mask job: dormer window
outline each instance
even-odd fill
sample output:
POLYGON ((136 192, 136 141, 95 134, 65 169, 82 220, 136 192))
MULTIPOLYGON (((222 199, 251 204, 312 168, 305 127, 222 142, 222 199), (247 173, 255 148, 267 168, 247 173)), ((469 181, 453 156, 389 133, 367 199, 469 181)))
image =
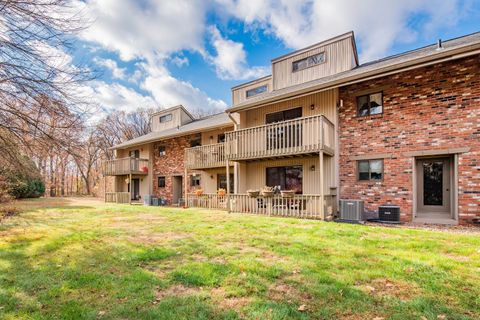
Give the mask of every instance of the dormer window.
POLYGON ((260 86, 250 89, 246 91, 246 96, 247 98, 263 93, 267 91, 267 85, 263 85, 261 86, 260 86))
POLYGON ((325 54, 326 53, 322 52, 300 60, 294 61, 292 64, 292 71, 294 72, 298 71, 317 65, 325 62, 325 54))
POLYGON ((168 114, 166 115, 160 116, 160 123, 165 123, 171 121, 173 117, 172 114, 168 114))

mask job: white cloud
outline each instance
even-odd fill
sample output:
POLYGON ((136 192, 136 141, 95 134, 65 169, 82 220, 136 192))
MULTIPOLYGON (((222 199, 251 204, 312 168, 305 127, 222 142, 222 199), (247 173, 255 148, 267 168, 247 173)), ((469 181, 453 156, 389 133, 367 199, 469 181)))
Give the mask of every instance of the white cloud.
POLYGON ((136 91, 116 83, 108 84, 102 81, 95 81, 89 86, 84 88, 84 95, 91 97, 92 101, 97 104, 102 109, 108 111, 133 111, 139 108, 145 108, 158 106, 158 103, 153 99, 151 97, 142 95, 136 91))
POLYGON ((181 104, 192 109, 201 110, 203 109, 212 111, 213 110, 220 111, 225 109, 227 105, 224 101, 211 98, 205 93, 192 85, 189 82, 181 81, 171 76, 166 68, 159 64, 155 66, 145 64, 144 66, 147 76, 141 86, 145 90, 150 92, 155 100, 159 102, 160 105, 166 107, 178 104, 181 104))
POLYGON ((164 1, 146 0, 142 1, 132 0, 124 0, 120 2, 116 0, 89 0, 85 2, 77 0, 76 5, 94 21, 91 26, 82 32, 81 36, 86 40, 98 43, 109 50, 118 52, 123 61, 129 61, 136 58, 143 58, 152 59, 165 56, 171 53, 184 49, 201 50, 204 30, 205 7, 202 1, 190 1, 186 0, 164 1))
POLYGON ((111 59, 106 59, 94 58, 94 62, 100 66, 107 67, 105 68, 109 69, 112 73, 113 78, 120 79, 125 79, 126 75, 126 71, 125 68, 120 68, 117 63, 117 62, 111 59))
POLYGON ((132 83, 138 84, 142 76, 142 73, 139 69, 135 70, 133 74, 129 77, 128 81, 132 83))
POLYGON ((217 0, 223 10, 233 16, 246 22, 250 27, 263 29, 282 40, 286 46, 295 49, 301 48, 347 31, 354 30, 357 38, 362 44, 361 60, 366 61, 384 56, 396 41, 407 43, 418 39, 420 34, 433 36, 438 28, 455 25, 461 15, 461 11, 458 0, 411 0, 395 1, 373 0, 354 1, 346 0, 321 0, 313 1, 291 0, 270 0, 260 1, 238 0, 217 0), (410 25, 409 17, 413 14, 422 14, 424 21, 414 26, 410 25))
POLYGON ((216 51, 216 56, 210 57, 208 58, 214 65, 216 69, 217 75, 220 79, 231 80, 243 80, 261 77, 267 75, 270 71, 268 67, 248 67, 246 56, 247 56, 242 43, 235 42, 231 40, 223 38, 218 29, 212 26, 209 30, 212 38, 212 44, 216 51))
POLYGON ((189 59, 187 57, 181 56, 176 56, 171 59, 171 61, 172 63, 179 67, 188 66, 189 64, 189 59))
MULTIPOLYGON (((227 106, 224 101, 210 98, 206 93, 195 87, 191 83, 177 79, 171 75, 165 66, 167 59, 173 54, 183 50, 191 50, 204 54, 203 47, 203 39, 205 31, 205 23, 206 9, 203 1, 190 1, 186 0, 166 1, 144 0, 146 1, 124 0, 120 6, 117 0, 88 0, 76 2, 77 7, 81 8, 94 22, 91 26, 82 33, 81 37, 85 40, 97 43, 107 50, 117 52, 123 61, 142 61, 136 64, 137 70, 128 78, 129 82, 139 84, 141 88, 151 94, 151 99, 161 106, 166 107, 177 104, 182 104, 188 108, 199 110, 206 109, 223 109, 227 106)), ((112 85, 107 88, 96 90, 97 94, 106 94, 105 98, 98 97, 108 103, 117 102, 121 105, 130 102, 134 107, 139 105, 134 99, 145 102, 145 97, 139 94, 135 95, 130 91, 112 85), (113 96, 116 90, 121 96, 116 102, 113 96)), ((172 62, 182 66, 188 64, 188 59, 177 56, 178 59, 173 58, 172 62)))

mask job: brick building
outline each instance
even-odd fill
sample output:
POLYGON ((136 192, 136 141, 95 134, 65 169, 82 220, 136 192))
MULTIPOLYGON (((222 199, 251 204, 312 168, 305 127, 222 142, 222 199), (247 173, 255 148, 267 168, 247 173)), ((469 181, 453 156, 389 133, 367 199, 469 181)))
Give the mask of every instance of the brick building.
MULTIPOLYGON (((353 31, 271 60, 272 75, 232 87, 232 106, 223 114, 199 120, 193 119, 183 107, 163 111, 152 118, 153 133, 116 146, 119 157, 146 155, 149 175, 141 170, 129 173, 129 182, 143 172, 148 183, 139 188, 141 194, 154 194, 174 202, 200 186, 207 193, 194 204, 209 207, 225 207, 233 211, 262 214, 327 219, 336 216, 339 199, 363 200, 367 211, 377 211, 380 205, 395 205, 400 207, 402 221, 449 224, 470 223, 480 221, 480 32, 364 64, 359 63, 353 31), (217 188, 226 188, 230 193, 220 201, 215 196, 217 188), (272 194, 258 192, 268 186, 282 193, 272 194)), ((117 180, 117 191, 126 191, 121 182, 128 179, 123 176, 117 180)))

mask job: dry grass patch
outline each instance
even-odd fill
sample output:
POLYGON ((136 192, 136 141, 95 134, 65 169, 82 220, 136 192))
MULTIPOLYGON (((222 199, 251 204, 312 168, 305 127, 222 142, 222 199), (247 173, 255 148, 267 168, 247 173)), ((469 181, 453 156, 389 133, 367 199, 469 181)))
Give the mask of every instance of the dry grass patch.
POLYGON ((157 288, 154 294, 155 298, 154 302, 153 300, 153 305, 161 301, 167 297, 175 297, 175 298, 187 296, 199 293, 202 289, 195 287, 188 287, 181 284, 176 284, 165 289, 161 289, 157 287, 157 288))
POLYGON ((418 296, 421 292, 420 288, 411 283, 405 281, 395 280, 380 278, 381 279, 376 279, 368 283, 356 286, 361 290, 366 293, 373 296, 382 298, 385 297, 392 297, 397 298, 403 301, 407 301, 413 299, 418 296))

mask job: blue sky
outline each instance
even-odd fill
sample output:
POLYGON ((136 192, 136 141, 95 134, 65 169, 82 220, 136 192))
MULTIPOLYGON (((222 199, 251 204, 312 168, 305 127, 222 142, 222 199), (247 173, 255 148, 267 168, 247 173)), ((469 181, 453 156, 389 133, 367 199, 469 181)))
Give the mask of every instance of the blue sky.
POLYGON ((167 107, 177 104, 182 104, 192 111, 213 112, 221 110, 231 105, 231 87, 241 83, 270 73, 270 59, 351 30, 355 33, 361 63, 435 43, 438 38, 447 39, 480 31, 480 1, 470 0, 404 0, 400 1, 370 0, 357 1, 351 0, 255 0, 88 0, 84 1, 74 0, 74 6, 91 21, 90 26, 79 35, 75 50, 71 54, 75 64, 87 63, 98 71, 100 76, 85 88, 87 94, 105 110, 132 110, 142 107, 158 106, 167 107))

